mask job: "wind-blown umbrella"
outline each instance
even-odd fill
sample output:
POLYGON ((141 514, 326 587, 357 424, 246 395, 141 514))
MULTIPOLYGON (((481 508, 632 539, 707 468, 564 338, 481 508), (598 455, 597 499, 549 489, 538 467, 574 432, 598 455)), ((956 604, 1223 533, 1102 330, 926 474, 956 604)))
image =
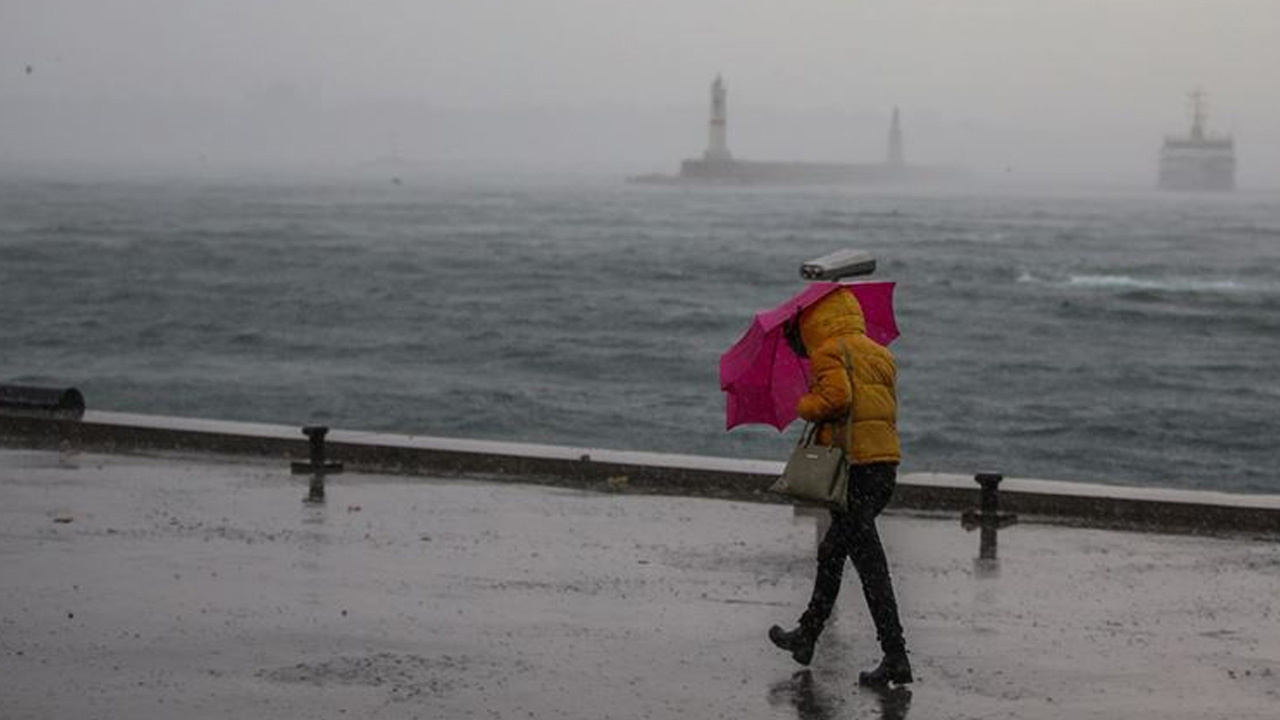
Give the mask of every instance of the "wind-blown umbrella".
POLYGON ((801 310, 814 304, 832 292, 840 291, 851 292, 862 307, 868 337, 886 346, 899 336, 893 310, 893 282, 872 282, 850 283, 821 282, 808 285, 805 290, 773 309, 757 313, 744 336, 720 357, 721 388, 726 394, 726 412, 727 430, 741 424, 758 423, 767 424, 781 430, 796 419, 795 407, 798 400, 807 390, 808 361, 797 356, 784 337, 784 324, 801 310))

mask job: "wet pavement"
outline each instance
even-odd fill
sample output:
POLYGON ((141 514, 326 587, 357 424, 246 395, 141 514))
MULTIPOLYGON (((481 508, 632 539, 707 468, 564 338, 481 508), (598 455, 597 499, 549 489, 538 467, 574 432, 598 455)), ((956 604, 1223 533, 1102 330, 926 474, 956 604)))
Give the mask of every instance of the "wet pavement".
POLYGON ((787 506, 525 486, 501 482, 346 474, 330 478, 325 505, 306 504, 307 479, 289 475, 287 464, 171 456, 142 457, 0 449, 0 718, 338 717, 441 718, 1275 718, 1280 716, 1280 545, 1274 537, 1221 538, 1129 533, 1024 524, 1001 530, 998 565, 976 560, 979 541, 953 518, 887 514, 880 524, 896 581, 918 681, 909 690, 878 693, 856 687, 857 673, 877 660, 873 632, 852 572, 847 572, 837 620, 820 643, 812 668, 803 672, 764 638, 770 623, 791 623, 803 608, 813 570, 814 526, 787 506))

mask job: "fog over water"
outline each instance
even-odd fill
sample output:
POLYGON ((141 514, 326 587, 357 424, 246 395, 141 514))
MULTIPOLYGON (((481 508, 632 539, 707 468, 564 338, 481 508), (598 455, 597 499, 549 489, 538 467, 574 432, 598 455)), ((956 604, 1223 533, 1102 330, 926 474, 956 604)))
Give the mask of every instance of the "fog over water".
POLYGON ((432 169, 666 171, 704 146, 707 83, 722 72, 730 85, 730 146, 740 158, 878 161, 892 107, 903 108, 909 160, 964 164, 1014 182, 1036 180, 1150 185, 1161 135, 1186 130, 1185 92, 1200 86, 1210 95, 1211 128, 1237 136, 1241 187, 1280 187, 1280 97, 1275 93, 1280 5, 1272 0, 993 0, 955 4, 926 0, 683 0, 399 1, 347 2, 227 0, 1 0, 0 5, 0 163, 13 166, 201 169, 344 167, 392 155, 432 169))

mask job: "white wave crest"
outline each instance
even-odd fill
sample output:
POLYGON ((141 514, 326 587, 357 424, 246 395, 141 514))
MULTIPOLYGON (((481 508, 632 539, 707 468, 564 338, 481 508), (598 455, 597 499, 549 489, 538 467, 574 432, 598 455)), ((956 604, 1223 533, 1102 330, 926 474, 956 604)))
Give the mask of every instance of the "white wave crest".
POLYGON ((1142 278, 1125 275, 1068 275, 1066 285, 1079 287, 1148 290, 1178 292, 1225 292, 1232 293, 1257 291, 1262 289, 1239 281, 1227 279, 1208 279, 1181 277, 1142 278))

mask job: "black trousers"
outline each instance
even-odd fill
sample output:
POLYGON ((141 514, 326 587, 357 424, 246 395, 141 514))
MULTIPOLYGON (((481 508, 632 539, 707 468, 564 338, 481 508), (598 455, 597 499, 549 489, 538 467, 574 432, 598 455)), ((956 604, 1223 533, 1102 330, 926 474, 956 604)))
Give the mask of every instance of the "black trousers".
POLYGON ((839 593, 846 557, 851 560, 859 577, 868 609, 874 622, 881 647, 887 653, 905 650, 902 629, 885 553, 874 521, 888 503, 896 486, 897 463, 878 463, 851 466, 850 475, 848 512, 832 511, 832 523, 818 548, 816 578, 809 606, 800 621, 800 626, 817 637, 831 613, 839 593))

